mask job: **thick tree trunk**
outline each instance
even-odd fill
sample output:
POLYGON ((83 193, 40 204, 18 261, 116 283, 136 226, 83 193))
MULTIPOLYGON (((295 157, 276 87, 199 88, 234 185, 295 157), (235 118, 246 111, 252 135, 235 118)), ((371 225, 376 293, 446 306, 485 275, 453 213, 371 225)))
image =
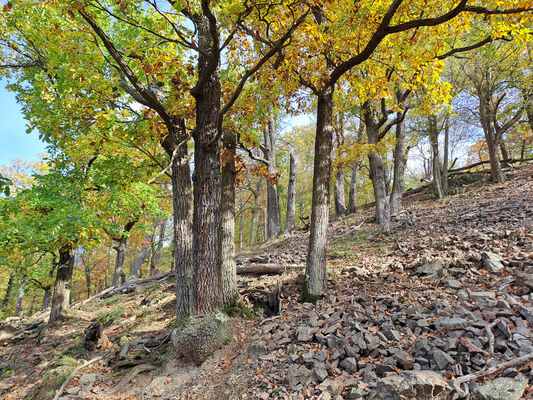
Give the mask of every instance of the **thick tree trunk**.
POLYGON ((501 138, 499 142, 500 149, 502 157, 502 160, 509 160, 510 158, 505 142, 503 138, 501 138))
POLYGON ((345 198, 345 186, 344 182, 345 178, 344 167, 340 166, 336 174, 336 178, 334 188, 335 213, 337 217, 344 215, 347 213, 345 198))
POLYGON ((155 230, 159 224, 159 219, 156 219, 149 234, 147 234, 142 244, 140 249, 139 254, 135 260, 133 265, 130 270, 129 277, 128 275, 128 280, 134 280, 139 278, 141 271, 143 263, 144 264, 148 250, 152 243, 154 238, 155 230))
POLYGON ((221 302, 223 307, 234 305, 237 291, 236 274, 235 245, 235 180, 236 176, 235 159, 237 142, 235 133, 225 129, 223 136, 223 146, 224 150, 222 170, 222 182, 221 205, 222 220, 221 229, 222 243, 221 302))
MULTIPOLYGON (((368 155, 369 163, 369 174, 372 182, 375 201, 375 215, 376 221, 384 232, 390 232, 390 215, 389 192, 389 182, 388 171, 381 155, 377 151, 377 149, 372 149, 368 155)), ((369 144, 373 145, 377 145, 380 140, 379 128, 369 104, 365 104, 364 116, 367 135, 369 144)))
POLYGON ((486 139, 488 148, 490 164, 491 174, 491 180, 495 182, 502 183, 506 181, 506 177, 501 168, 499 157, 499 151, 498 147, 497 139, 493 133, 486 133, 486 139))
POLYGON ((329 87, 318 97, 317 112, 317 118, 313 183, 312 203, 309 246, 306 264, 305 284, 303 288, 303 298, 310 296, 321 296, 325 293, 327 282, 326 266, 327 244, 327 231, 329 220, 330 183, 331 169, 331 162, 332 142, 334 130, 333 123, 333 87, 329 87))
POLYGON ((66 310, 67 310, 70 302, 70 288, 74 265, 74 255, 73 246, 65 245, 59 250, 59 261, 58 261, 56 277, 49 320, 49 324, 50 324, 64 318, 66 310))
POLYGON ((389 189, 387 184, 388 180, 387 178, 388 172, 386 166, 381 155, 376 152, 371 152, 369 155, 370 177, 372 182, 375 200, 375 209, 376 221, 381 227, 384 232, 390 232, 390 220, 389 189))
POLYGON ((123 272, 123 268, 125 257, 125 253, 127 242, 127 237, 124 233, 118 241, 117 245, 113 247, 117 254, 116 253, 115 269, 112 284, 112 286, 118 287, 120 285, 123 272))
POLYGON ((174 244, 173 257, 176 285, 177 319, 180 320, 193 313, 193 277, 192 244, 193 240, 192 227, 192 188, 190 176, 190 169, 187 145, 187 135, 184 120, 176 120, 175 125, 167 127, 169 134, 161 144, 171 159, 171 172, 173 207, 173 240, 174 244))
MULTIPOLYGON (((394 172, 392 189, 390 199, 390 213, 393 215, 401 211, 402 205, 402 197, 405 189, 404 180, 404 175, 407 158, 406 156, 405 141, 405 134, 402 121, 396 125, 396 130, 395 134, 396 138, 396 142, 393 154, 394 156, 394 172)), ((400 118, 400 113, 398 113, 396 118, 400 118)))
POLYGON ((358 179, 359 165, 356 163, 353 164, 350 185, 349 191, 348 206, 348 213, 351 214, 355 213, 357 210, 357 181, 358 179))
POLYGON ((479 101, 479 112, 480 120, 485 136, 488 148, 491 171, 491 180, 495 182, 502 183, 506 181, 506 178, 501 168, 499 157, 499 138, 496 133, 492 117, 496 110, 492 110, 491 101, 491 92, 489 87, 488 74, 487 77, 482 79, 481 83, 477 85, 477 90, 479 101))
POLYGON ((289 178, 287 197, 287 208, 286 215, 285 228, 284 229, 285 233, 290 233, 294 230, 295 224, 295 218, 296 196, 296 161, 293 153, 291 150, 290 155, 289 178))
POLYGON ((218 38, 212 37, 207 16, 201 15, 198 19, 198 45, 200 50, 198 62, 198 74, 201 85, 195 89, 193 94, 196 101, 196 127, 194 137, 195 142, 194 183, 193 243, 194 287, 194 315, 200 315, 208 314, 220 308, 221 278, 221 190, 220 155, 219 144, 217 138, 220 131, 219 118, 221 92, 219 62, 218 55, 213 52, 212 43, 218 38), (213 62, 218 63, 213 70, 213 62))
POLYGON ((159 234, 157 248, 156 248, 153 256, 152 263, 155 267, 157 269, 159 269, 161 262, 164 243, 166 230, 166 226, 168 221, 167 217, 161 221, 159 234))
POLYGON ((10 297, 14 282, 14 278, 15 274, 13 273, 11 273, 9 277, 8 283, 7 285, 6 292, 3 299, 2 304, 2 311, 5 311, 9 302, 9 297, 10 297))
MULTIPOLYGON (((281 217, 277 190, 277 186, 271 179, 267 179, 267 239, 270 239, 279 235, 281 228, 281 217)), ((269 116, 264 135, 265 151, 265 157, 268 162, 268 172, 271 177, 275 177, 277 173, 276 162, 276 146, 275 142, 276 130, 272 107, 269 107, 269 116)))
POLYGON ((24 275, 21 279, 19 287, 17 294, 17 300, 15 309, 14 316, 19 316, 21 311, 23 296, 24 298, 24 289, 26 282, 27 279, 24 275))
POLYGON ((50 304, 51 291, 51 287, 49 286, 45 286, 44 289, 44 293, 41 307, 41 311, 42 311, 48 308, 50 304))

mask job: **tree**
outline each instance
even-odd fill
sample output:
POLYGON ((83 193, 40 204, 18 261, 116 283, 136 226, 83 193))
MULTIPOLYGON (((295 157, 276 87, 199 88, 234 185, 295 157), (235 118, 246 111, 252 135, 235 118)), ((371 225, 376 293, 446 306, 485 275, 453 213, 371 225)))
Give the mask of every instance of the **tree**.
MULTIPOLYGON (((293 41, 291 49, 278 73, 295 76, 297 81, 310 89, 317 98, 316 113, 317 117, 313 187, 313 197, 309 248, 306 266, 306 274, 302 297, 312 299, 324 294, 326 283, 326 265, 327 229, 329 218, 329 190, 333 127, 333 96, 336 85, 347 72, 368 60, 382 42, 390 43, 392 35, 396 41, 394 48, 406 48, 412 45, 413 40, 429 40, 439 33, 439 26, 457 17, 458 21, 452 28, 448 25, 446 30, 457 31, 464 30, 465 23, 458 16, 485 14, 490 15, 509 12, 500 10, 488 10, 481 6, 469 5, 467 0, 446 4, 448 12, 440 13, 444 6, 441 2, 433 8, 424 3, 419 11, 416 4, 405 4, 400 0, 395 0, 391 4, 383 2, 378 4, 358 2, 356 6, 348 5, 341 0, 322 5, 316 5, 313 9, 314 21, 308 20, 302 29, 307 34, 301 36, 298 41, 293 41), (418 34, 409 36, 401 33, 422 27, 433 27, 423 35, 418 34), (298 61, 304 59, 309 61, 303 66, 298 65, 298 61), (425 17, 417 17, 422 10, 425 17), (355 28, 346 29, 346 23, 355 28)), ((417 54, 420 65, 426 62, 426 54, 417 54)), ((517 11, 523 11, 528 8, 521 8, 517 11)))
MULTIPOLYGON (((505 44, 491 44, 469 58, 468 63, 463 63, 463 70, 472 85, 473 93, 477 98, 479 111, 476 113, 482 126, 488 148, 491 171, 491 179, 496 182, 503 182, 507 179, 501 169, 499 153, 504 134, 519 121, 524 111, 524 106, 518 84, 521 64, 519 60, 522 55, 522 50, 515 43, 505 44)), ((502 158, 507 159, 505 150, 502 158)))

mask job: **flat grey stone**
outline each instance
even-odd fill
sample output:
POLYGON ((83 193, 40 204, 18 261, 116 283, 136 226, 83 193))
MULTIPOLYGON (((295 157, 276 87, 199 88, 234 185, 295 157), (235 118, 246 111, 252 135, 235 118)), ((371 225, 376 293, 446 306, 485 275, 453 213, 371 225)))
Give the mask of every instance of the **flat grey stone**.
POLYGON ((476 389, 475 393, 480 400, 520 400, 528 384, 527 379, 498 378, 493 381, 487 383, 477 388, 476 389))
POLYGON ((483 252, 482 255, 483 264, 483 268, 489 271, 494 273, 499 271, 503 269, 504 267, 501 261, 501 257, 493 253, 489 252, 483 252))

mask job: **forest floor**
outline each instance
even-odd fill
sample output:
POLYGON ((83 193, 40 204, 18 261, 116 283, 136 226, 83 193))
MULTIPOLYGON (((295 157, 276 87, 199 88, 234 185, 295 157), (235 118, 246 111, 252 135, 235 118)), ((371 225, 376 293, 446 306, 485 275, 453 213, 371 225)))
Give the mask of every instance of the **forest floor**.
MULTIPOLYGON (((270 290, 280 283, 282 290, 282 310, 279 315, 254 319, 242 315, 231 318, 233 340, 198 368, 177 357, 166 335, 174 326, 175 295, 172 279, 153 283, 128 293, 73 306, 72 318, 51 328, 32 330, 0 345, 0 399, 51 399, 68 376, 85 361, 104 356, 75 372, 59 399, 320 399, 367 398, 378 399, 413 398, 442 399, 464 397, 513 399, 533 397, 533 357, 533 308, 533 165, 526 165, 509 172, 506 184, 492 184, 466 175, 455 181, 455 195, 438 202, 425 192, 404 198, 405 211, 394 218, 392 234, 384 236, 370 221, 374 210, 369 208, 331 222, 328 256, 328 295, 315 305, 297 302, 306 255, 308 232, 300 231, 269 243, 243 249, 238 256, 239 264, 276 263, 294 266, 281 275, 261 276, 239 276, 239 291, 270 290), (106 338, 95 351, 85 351, 80 338, 93 321, 102 322, 106 338), (465 384, 454 381, 468 375, 465 384), (482 374, 478 379, 467 374, 482 374)), ((6 322, 22 327, 46 318, 46 314, 6 322)))

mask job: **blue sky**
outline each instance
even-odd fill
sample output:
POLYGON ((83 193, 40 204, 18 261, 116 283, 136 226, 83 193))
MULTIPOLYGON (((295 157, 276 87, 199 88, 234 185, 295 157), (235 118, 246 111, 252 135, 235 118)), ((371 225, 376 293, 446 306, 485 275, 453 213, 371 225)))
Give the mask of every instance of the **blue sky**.
POLYGON ((12 159, 17 158, 29 161, 38 159, 37 154, 45 152, 45 144, 40 141, 36 132, 29 134, 26 133, 26 122, 23 117, 20 107, 16 101, 15 94, 7 91, 5 87, 6 82, 0 79, 0 166, 6 165, 10 165, 12 159))

